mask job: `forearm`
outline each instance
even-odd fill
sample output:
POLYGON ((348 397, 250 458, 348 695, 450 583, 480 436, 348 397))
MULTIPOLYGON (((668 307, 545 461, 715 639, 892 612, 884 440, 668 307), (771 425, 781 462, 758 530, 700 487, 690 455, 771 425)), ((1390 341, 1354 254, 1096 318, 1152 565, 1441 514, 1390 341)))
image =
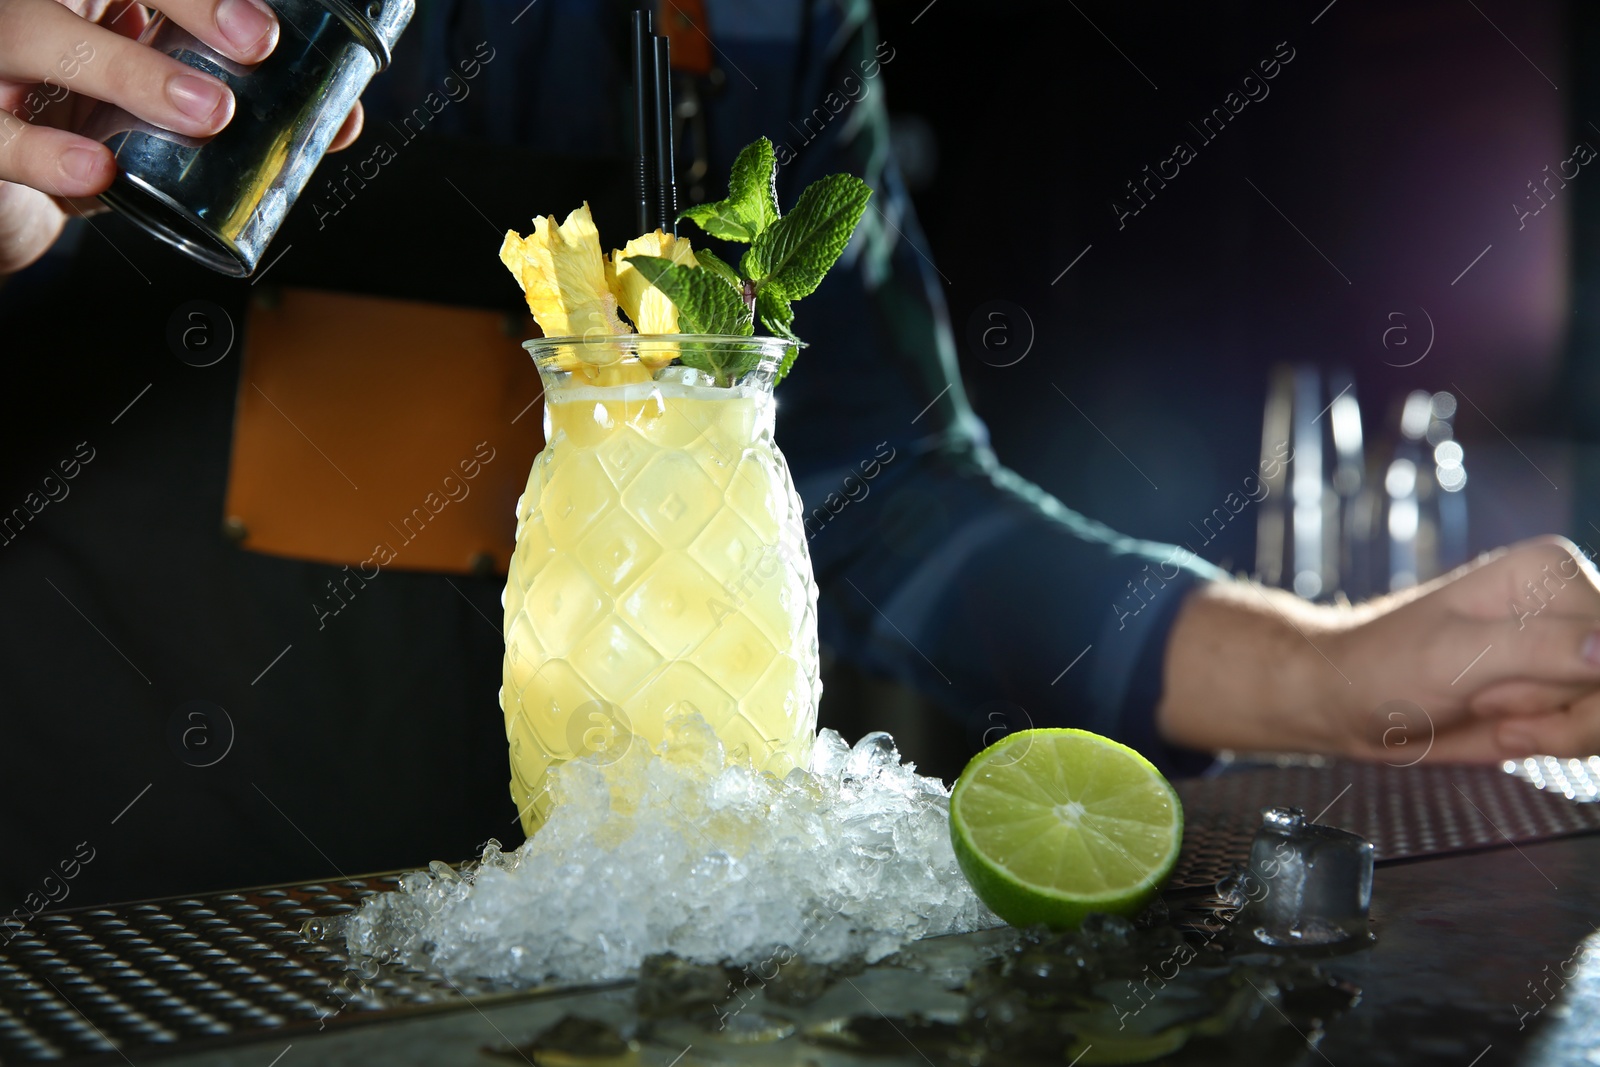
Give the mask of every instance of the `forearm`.
POLYGON ((1346 752, 1350 741, 1337 726, 1347 720, 1332 709, 1349 701, 1350 682, 1341 672, 1333 646, 1356 614, 1352 610, 1314 605, 1286 592, 1243 581, 1225 581, 1205 585, 1191 593, 1174 624, 1166 650, 1163 695, 1157 710, 1157 729, 1171 743, 1204 750, 1224 749, 1327 752, 1346 752))

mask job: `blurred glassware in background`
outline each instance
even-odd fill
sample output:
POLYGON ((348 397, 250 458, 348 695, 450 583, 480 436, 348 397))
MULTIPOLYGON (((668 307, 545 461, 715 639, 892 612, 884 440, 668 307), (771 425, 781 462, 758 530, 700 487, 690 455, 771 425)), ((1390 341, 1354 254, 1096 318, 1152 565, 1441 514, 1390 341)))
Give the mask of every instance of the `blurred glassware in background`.
POLYGON ((1454 438, 1455 396, 1415 390, 1393 405, 1370 437, 1365 433, 1353 377, 1343 367, 1327 371, 1312 365, 1279 365, 1271 374, 1265 407, 1260 467, 1267 490, 1258 515, 1256 578, 1267 584, 1287 588, 1310 600, 1359 599, 1413 586, 1465 562, 1468 551, 1465 451, 1454 438))

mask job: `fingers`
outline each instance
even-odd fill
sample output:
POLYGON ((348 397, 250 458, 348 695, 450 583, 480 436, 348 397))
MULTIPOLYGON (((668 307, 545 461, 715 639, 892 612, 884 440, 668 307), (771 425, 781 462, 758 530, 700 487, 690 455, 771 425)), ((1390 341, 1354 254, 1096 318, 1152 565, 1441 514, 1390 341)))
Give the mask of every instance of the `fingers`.
POLYGON ((1494 683, 1473 694, 1469 701, 1469 709, 1475 715, 1486 718, 1537 715, 1563 709, 1592 690, 1591 686, 1578 683, 1563 684, 1515 680, 1494 683))
POLYGON ((126 38, 137 40, 151 20, 149 12, 135 0, 113 0, 100 19, 95 20, 102 26, 126 38))
POLYGON ((347 116, 343 125, 330 144, 329 151, 336 152, 346 148, 358 138, 364 126, 364 110, 359 100, 352 108, 347 116))
POLYGON ((1575 719, 1565 711, 1512 720, 1473 720, 1428 736, 1410 738, 1406 747, 1391 746, 1371 754, 1371 758, 1398 767, 1416 766, 1425 760, 1432 763, 1496 763, 1509 759, 1519 760, 1534 755, 1553 755, 1563 758, 1583 757, 1600 751, 1600 707, 1593 707, 1583 718, 1575 719))
MULTIPOLYGON (((1478 719, 1439 733, 1427 748, 1425 758, 1431 762, 1486 763, 1498 762, 1509 757, 1496 736, 1497 722, 1478 719)), ((1423 752, 1420 747, 1416 753, 1407 754, 1406 759, 1414 759, 1423 752)), ((1389 756, 1391 762, 1397 757, 1389 756)))
POLYGON ((202 40, 228 57, 244 63, 257 63, 271 52, 279 39, 279 23, 271 9, 262 0, 158 0, 153 5, 202 40))
POLYGON ((1600 692, 1577 701, 1566 710, 1536 716, 1502 720, 1494 724, 1494 738, 1501 758, 1519 759, 1534 755, 1549 755, 1565 758, 1579 758, 1600 752, 1600 692))
POLYGON ((1400 769, 1425 763, 1493 763, 1514 757, 1497 738, 1500 720, 1470 719, 1453 726, 1441 727, 1430 718, 1419 721, 1409 721, 1394 730, 1404 729, 1404 736, 1397 732, 1393 737, 1386 733, 1382 745, 1365 753, 1365 757, 1400 769))
POLYGON ((234 109, 233 95, 220 81, 105 28, 82 20, 52 0, 0 0, 0 76, 16 81, 66 83, 74 92, 116 103, 144 120, 178 133, 201 137, 216 133, 230 120, 234 109))
POLYGON ((53 128, 32 125, 5 114, 0 116, 0 180, 19 183, 48 194, 66 198, 95 196, 109 187, 117 173, 112 153, 102 145, 83 137, 53 128))
POLYGON ((1457 618, 1440 628, 1429 650, 1430 664, 1436 678, 1450 678, 1449 686, 1460 691, 1463 697, 1500 682, 1523 681, 1592 687, 1600 685, 1600 620, 1590 616, 1545 614, 1491 621, 1457 618))

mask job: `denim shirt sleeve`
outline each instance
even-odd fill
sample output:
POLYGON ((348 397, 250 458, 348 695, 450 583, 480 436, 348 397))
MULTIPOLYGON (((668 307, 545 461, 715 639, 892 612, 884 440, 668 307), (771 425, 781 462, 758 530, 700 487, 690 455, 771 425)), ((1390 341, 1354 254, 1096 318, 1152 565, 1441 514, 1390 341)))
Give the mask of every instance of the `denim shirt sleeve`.
POLYGON ((1211 757, 1166 745, 1155 728, 1166 645, 1175 618, 1190 590, 1227 576, 1186 549, 1129 538, 1075 512, 999 463, 964 393, 939 272, 890 152, 884 82, 891 83, 898 44, 879 37, 867 3, 840 0, 807 5, 812 21, 801 53, 815 58, 796 69, 796 103, 774 136, 786 199, 823 173, 856 172, 874 187, 874 199, 847 254, 818 292, 799 305, 798 327, 811 344, 783 389, 779 433, 808 510, 808 535, 821 592, 820 639, 845 663, 909 684, 943 709, 975 745, 988 727, 980 710, 997 699, 1022 708, 1033 726, 1077 726, 1125 741, 1170 774, 1200 770, 1211 757), (862 499, 834 512, 869 459, 888 449, 898 458, 867 484, 862 499))

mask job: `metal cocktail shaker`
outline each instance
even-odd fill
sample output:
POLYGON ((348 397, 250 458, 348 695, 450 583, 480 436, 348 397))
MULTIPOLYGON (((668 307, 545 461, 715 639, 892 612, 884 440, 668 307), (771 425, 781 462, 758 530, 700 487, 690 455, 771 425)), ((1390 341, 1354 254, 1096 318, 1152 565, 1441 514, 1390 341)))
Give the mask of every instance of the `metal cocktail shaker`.
POLYGON ((414 12, 415 0, 268 0, 280 19, 280 40, 272 55, 249 67, 229 60, 164 16, 157 16, 139 40, 227 83, 236 98, 236 112, 227 127, 211 138, 192 138, 154 127, 114 105, 101 103, 91 111, 79 133, 108 145, 116 157, 120 175, 100 199, 150 233, 215 271, 243 278, 256 270, 263 252, 372 76, 388 65, 391 50, 414 12))

